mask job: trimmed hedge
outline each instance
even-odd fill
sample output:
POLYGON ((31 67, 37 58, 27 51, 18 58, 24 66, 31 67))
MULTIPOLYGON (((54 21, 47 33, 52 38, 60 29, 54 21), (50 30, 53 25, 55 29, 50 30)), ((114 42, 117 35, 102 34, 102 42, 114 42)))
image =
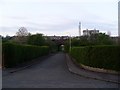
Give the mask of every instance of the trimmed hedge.
POLYGON ((49 53, 49 47, 47 46, 39 46, 25 45, 20 45, 9 43, 4 43, 2 47, 3 49, 2 54, 3 52, 3 61, 4 67, 12 67, 17 65, 31 60, 38 57, 45 55, 49 53))
POLYGON ((120 71, 120 46, 87 46, 85 47, 73 47, 70 54, 71 54, 72 57, 76 59, 77 62, 85 65, 97 68, 111 69, 112 70, 120 71))

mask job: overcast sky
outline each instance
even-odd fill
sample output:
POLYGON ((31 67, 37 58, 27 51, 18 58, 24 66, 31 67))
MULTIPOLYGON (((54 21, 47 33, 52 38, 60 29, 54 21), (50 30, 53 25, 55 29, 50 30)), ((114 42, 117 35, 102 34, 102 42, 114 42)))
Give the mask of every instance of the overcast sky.
POLYGON ((97 29, 101 31, 99 32, 111 32, 111 36, 117 36, 118 34, 118 0, 0 0, 0 35, 4 35, 4 36, 8 35, 12 36, 13 35, 17 32, 20 27, 26 27, 28 31, 29 32, 34 34, 35 33, 42 33, 45 35, 67 35, 69 34, 73 36, 77 36, 78 34, 78 25, 80 20, 82 23, 82 30, 87 29, 97 29))

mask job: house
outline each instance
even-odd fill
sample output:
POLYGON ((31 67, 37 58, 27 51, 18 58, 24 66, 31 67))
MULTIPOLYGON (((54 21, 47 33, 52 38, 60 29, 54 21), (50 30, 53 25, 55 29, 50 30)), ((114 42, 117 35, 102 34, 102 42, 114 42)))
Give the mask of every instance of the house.
POLYGON ((91 36, 93 34, 98 34, 99 32, 99 30, 93 29, 95 30, 91 30, 85 29, 87 30, 83 30, 83 36, 91 36))

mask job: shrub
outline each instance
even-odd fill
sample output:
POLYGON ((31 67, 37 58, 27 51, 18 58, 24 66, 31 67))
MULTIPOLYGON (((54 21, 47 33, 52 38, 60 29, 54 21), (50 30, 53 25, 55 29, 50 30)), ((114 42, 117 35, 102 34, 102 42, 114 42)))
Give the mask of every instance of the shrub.
POLYGON ((9 43, 4 43, 2 48, 3 48, 2 54, 3 52, 3 58, 4 66, 7 67, 12 67, 19 64, 26 62, 38 57, 45 55, 49 53, 49 47, 45 46, 39 46, 25 45, 20 45, 9 43))
POLYGON ((70 54, 75 58, 78 63, 83 63, 81 64, 87 65, 92 67, 101 68, 110 69, 120 71, 120 46, 87 46, 85 47, 73 47, 70 54))

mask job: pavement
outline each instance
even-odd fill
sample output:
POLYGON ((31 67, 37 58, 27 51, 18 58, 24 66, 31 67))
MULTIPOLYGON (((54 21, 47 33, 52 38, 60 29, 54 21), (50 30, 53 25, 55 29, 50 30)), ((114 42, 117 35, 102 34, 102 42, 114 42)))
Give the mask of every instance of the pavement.
POLYGON ((86 69, 85 69, 81 66, 80 65, 78 66, 79 65, 75 63, 73 59, 74 58, 71 58, 67 53, 66 55, 67 65, 70 72, 75 73, 75 74, 89 78, 100 80, 108 82, 116 83, 120 84, 120 74, 119 73, 117 74, 104 73, 100 72, 93 71, 86 69))
MULTIPOLYGON (((2 87, 5 88, 119 88, 119 84, 95 79, 85 77, 81 75, 80 76, 72 73, 69 71, 71 68, 68 70, 68 66, 70 65, 70 61, 67 60, 71 60, 66 56, 66 54, 61 52, 59 53, 57 53, 50 56, 42 59, 42 60, 38 58, 38 61, 37 59, 36 63, 31 64, 31 66, 28 65, 28 67, 24 66, 27 68, 21 69, 11 69, 15 71, 10 72, 12 71, 7 69, 3 70, 2 81, 2 87), (69 65, 68 63, 69 61, 69 65)), ((73 70, 73 65, 72 68, 73 70)), ((85 70, 84 72, 86 72, 85 70)), ((83 73, 82 71, 81 73, 83 73)), ((87 74, 89 74, 88 72, 87 74)))
POLYGON ((2 89, 2 69, 0 69, 0 90, 2 89))

